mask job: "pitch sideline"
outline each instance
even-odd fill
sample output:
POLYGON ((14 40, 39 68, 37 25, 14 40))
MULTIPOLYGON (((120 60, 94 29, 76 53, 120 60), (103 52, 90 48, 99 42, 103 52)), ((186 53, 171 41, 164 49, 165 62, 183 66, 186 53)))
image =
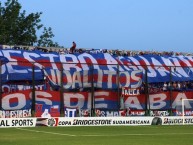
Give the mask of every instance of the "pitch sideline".
POLYGON ((55 135, 68 136, 75 136, 77 135, 69 134, 65 134, 53 132, 41 131, 28 129, 21 128, 17 128, 15 129, 26 131, 40 133, 42 133, 55 135))
POLYGON ((80 135, 66 134, 54 132, 41 131, 29 129, 20 128, 16 128, 16 129, 24 131, 34 132, 38 133, 42 133, 55 135, 66 136, 78 137, 79 136, 88 137, 97 136, 95 137, 99 136, 97 137, 108 136, 106 137, 111 136, 155 136, 170 135, 193 135, 193 133, 157 133, 155 134, 156 133, 152 134, 140 134, 142 133, 136 134, 137 133, 133 134, 122 134, 106 135, 98 135, 100 134, 96 135, 98 134, 94 135, 95 134, 91 135, 87 134, 83 135, 80 135))

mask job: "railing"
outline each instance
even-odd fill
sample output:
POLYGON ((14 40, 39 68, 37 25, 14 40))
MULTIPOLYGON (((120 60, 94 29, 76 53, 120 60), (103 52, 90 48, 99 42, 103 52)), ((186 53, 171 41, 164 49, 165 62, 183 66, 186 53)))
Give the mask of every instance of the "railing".
MULTIPOLYGON (((18 70, 13 68, 9 70, 6 68, 10 64, 14 64, 14 62, 8 62, 10 63, 5 65, 1 65, 0 70, 1 74, 0 81, 0 117, 21 117, 34 116, 41 117, 45 110, 49 112, 53 117, 64 116, 67 114, 68 109, 74 109, 79 116, 105 116, 109 115, 113 116, 122 115, 144 116, 155 115, 181 115, 180 104, 181 99, 193 99, 193 86, 191 80, 178 80, 176 71, 173 66, 163 68, 168 71, 164 77, 159 77, 151 76, 150 70, 150 66, 142 66, 130 65, 129 68, 138 68, 138 70, 133 69, 132 71, 121 71, 118 64, 114 64, 108 65, 108 68, 114 68, 114 71, 106 69, 107 65, 97 64, 81 64, 81 66, 84 70, 69 69, 69 65, 78 65, 74 63, 46 63, 40 66, 39 63, 29 62, 17 62, 21 68, 18 70), (53 68, 56 64, 58 69, 49 69, 50 64, 53 68), (154 82, 152 82, 152 78, 156 78, 154 82), (126 89, 126 93, 121 89, 126 89), (8 73, 4 70, 11 72, 8 73), (135 93, 136 90, 139 93, 135 93)), ((191 108, 193 107, 190 103, 189 114, 193 115, 191 108)), ((160 69, 160 66, 154 66, 154 69, 160 69)))

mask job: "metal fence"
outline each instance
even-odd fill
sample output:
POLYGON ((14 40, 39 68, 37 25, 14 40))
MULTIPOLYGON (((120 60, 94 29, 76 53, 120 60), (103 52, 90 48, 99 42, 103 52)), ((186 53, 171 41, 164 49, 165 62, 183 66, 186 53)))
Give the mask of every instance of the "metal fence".
MULTIPOLYGON (((31 112, 32 116, 37 116, 38 107, 42 107, 41 104, 47 106, 50 112, 50 105, 54 111, 54 107, 59 110, 59 116, 65 116, 65 108, 78 109, 80 115, 80 111, 85 110, 82 114, 87 113, 91 116, 97 116, 97 111, 103 111, 116 116, 115 112, 124 113, 125 109, 127 115, 140 116, 147 115, 145 116, 154 115, 180 115, 181 111, 177 108, 181 108, 180 100, 185 99, 193 99, 192 91, 193 87, 191 80, 178 81, 176 78, 177 73, 175 73, 177 67, 170 66, 163 68, 169 72, 164 79, 153 76, 148 72, 152 69, 151 66, 142 66, 130 65, 131 70, 128 70, 128 75, 123 74, 118 65, 114 64, 108 65, 109 66, 100 64, 100 68, 104 68, 103 70, 99 70, 99 64, 81 64, 81 68, 85 70, 77 70, 70 67, 72 64, 74 68, 79 64, 69 63, 53 63, 46 65, 39 67, 38 63, 19 62, 19 65, 25 70, 25 65, 32 72, 28 74, 28 77, 21 77, 22 73, 20 71, 9 73, 4 76, 5 66, 1 65, 0 70, 1 74, 0 81, 0 110, 6 114, 6 111, 24 110, 28 108, 31 112), (141 70, 142 74, 141 79, 138 75, 138 79, 132 77, 131 72, 141 70), (141 81, 136 89, 131 87, 131 83, 138 83, 136 82, 141 81), (59 69, 49 69, 51 64, 53 68, 56 64, 59 69), (155 82, 149 82, 151 77, 155 78, 155 82), (138 93, 133 92, 138 90, 138 93), (114 68, 111 70, 108 68, 114 68)), ((164 69, 161 67, 155 65, 153 69, 164 69)), ((187 111, 192 111, 190 107, 187 111)), ((14 63, 13 61, 8 63, 14 63)))

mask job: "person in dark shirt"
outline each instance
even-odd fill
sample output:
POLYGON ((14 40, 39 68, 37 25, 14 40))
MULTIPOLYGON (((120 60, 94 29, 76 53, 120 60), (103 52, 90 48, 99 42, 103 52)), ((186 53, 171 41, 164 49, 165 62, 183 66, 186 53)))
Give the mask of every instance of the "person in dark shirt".
POLYGON ((70 53, 74 53, 74 51, 76 48, 76 44, 73 40, 72 45, 72 47, 70 49, 70 53))

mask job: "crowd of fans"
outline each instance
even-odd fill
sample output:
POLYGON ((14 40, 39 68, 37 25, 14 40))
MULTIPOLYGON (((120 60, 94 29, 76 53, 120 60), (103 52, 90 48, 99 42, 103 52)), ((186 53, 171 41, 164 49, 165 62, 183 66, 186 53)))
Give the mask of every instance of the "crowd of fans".
MULTIPOLYGON (((167 82, 153 83, 149 83, 148 85, 149 93, 156 93, 164 91, 176 91, 180 92, 193 91, 193 81, 170 81, 172 82, 167 82)), ((144 86, 143 87, 144 89, 144 86)))
MULTIPOLYGON (((164 52, 148 51, 139 51, 123 50, 119 50, 97 49, 90 49, 80 48, 76 48, 76 44, 74 41, 72 44, 72 47, 68 48, 53 48, 43 47, 25 46, 19 46, 13 45, 15 46, 4 45, 0 45, 0 49, 8 49, 21 50, 36 51, 40 51, 48 53, 52 53, 65 54, 70 54, 75 53, 73 54, 84 53, 96 54, 99 53, 108 53, 112 55, 113 56, 126 56, 145 55, 149 55, 168 56, 177 56, 181 55, 186 56, 193 56, 193 54, 189 53, 175 52, 170 52, 162 51, 164 52)), ((174 82, 168 82, 162 83, 164 82, 148 84, 148 86, 150 94, 152 90, 154 93, 157 89, 158 92, 159 90, 166 91, 171 90, 176 91, 180 91, 193 90, 193 82, 189 81, 190 82, 181 81, 183 82, 178 82, 172 81, 174 82)))
MULTIPOLYGON (((72 47, 68 48, 50 48, 44 47, 24 46, 18 46, 0 45, 0 49, 9 49, 18 50, 35 51, 39 51, 47 53, 56 53, 61 55, 64 54, 76 54, 87 53, 91 54, 104 53, 108 53, 112 55, 113 56, 126 56, 146 55, 167 56, 193 56, 193 53, 188 53, 176 52, 170 51, 172 52, 162 51, 164 52, 150 51, 140 51, 126 50, 122 50, 116 49, 118 50, 99 49, 95 49, 91 48, 91 49, 80 48, 76 48, 76 44, 74 41, 72 47)), ((148 88, 148 92, 147 93, 151 94, 156 93, 171 91, 176 91, 180 92, 193 91, 193 81, 170 81, 168 82, 150 83, 146 86, 144 82, 140 88, 141 92, 139 93, 146 93, 145 89, 148 88)), ((31 83, 27 81, 25 83, 23 82, 18 83, 18 82, 15 83, 5 84, 2 86, 2 93, 6 94, 16 92, 19 90, 26 90, 31 89, 33 88, 32 83, 31 83)), ((38 90, 54 90, 47 80, 45 78, 40 84, 36 85, 35 84, 35 89, 38 90)), ((121 116, 127 116, 125 115, 128 111, 131 112, 131 110, 124 109, 121 113, 121 116)), ((89 116, 89 112, 86 110, 87 112, 82 112, 83 113, 84 113, 83 116, 89 116)), ((82 91, 83 89, 78 88, 79 91, 82 91)), ((96 114, 99 112, 95 112, 96 114)), ((159 114, 156 116, 160 116, 159 114)), ((100 113, 100 110, 96 110, 99 111, 100 113)), ((80 110, 79 113, 81 113, 81 112, 80 110)), ((156 111, 158 110, 153 110, 156 111)))
MULTIPOLYGON (((22 50, 35 51, 39 51, 49 53, 53 53, 64 54, 70 54, 75 53, 73 54, 84 53, 96 54, 99 53, 108 53, 112 55, 113 56, 126 56, 145 55, 149 55, 168 56, 177 56, 181 55, 186 56, 193 56, 193 52, 191 55, 191 53, 173 52, 174 51, 169 52, 163 51, 164 52, 150 51, 139 51, 123 50, 119 50, 97 49, 93 49, 77 48, 75 42, 72 42, 72 47, 68 48, 59 48, 43 47, 25 46, 20 46, 16 45, 12 46, 8 45, 0 45, 0 49, 7 49, 22 50)), ((161 89, 164 91, 169 90, 180 91, 184 90, 193 89, 193 82, 167 82, 163 83, 157 83, 149 84, 149 88, 156 88, 161 89)))
POLYGON ((150 55, 167 56, 177 56, 181 55, 186 56, 192 56, 193 54, 193 53, 174 52, 173 51, 169 52, 165 51, 161 52, 155 51, 138 51, 128 50, 124 50, 116 49, 118 50, 100 49, 96 49, 92 48, 90 49, 80 48, 76 48, 76 44, 75 43, 74 45, 75 41, 72 46, 71 48, 53 48, 43 47, 25 46, 18 46, 0 45, 0 49, 12 49, 21 50, 40 51, 48 53, 54 52, 60 54, 66 54, 75 53, 73 54, 82 53, 89 53, 93 54, 100 53, 108 53, 114 56, 127 56, 144 55, 150 55))

